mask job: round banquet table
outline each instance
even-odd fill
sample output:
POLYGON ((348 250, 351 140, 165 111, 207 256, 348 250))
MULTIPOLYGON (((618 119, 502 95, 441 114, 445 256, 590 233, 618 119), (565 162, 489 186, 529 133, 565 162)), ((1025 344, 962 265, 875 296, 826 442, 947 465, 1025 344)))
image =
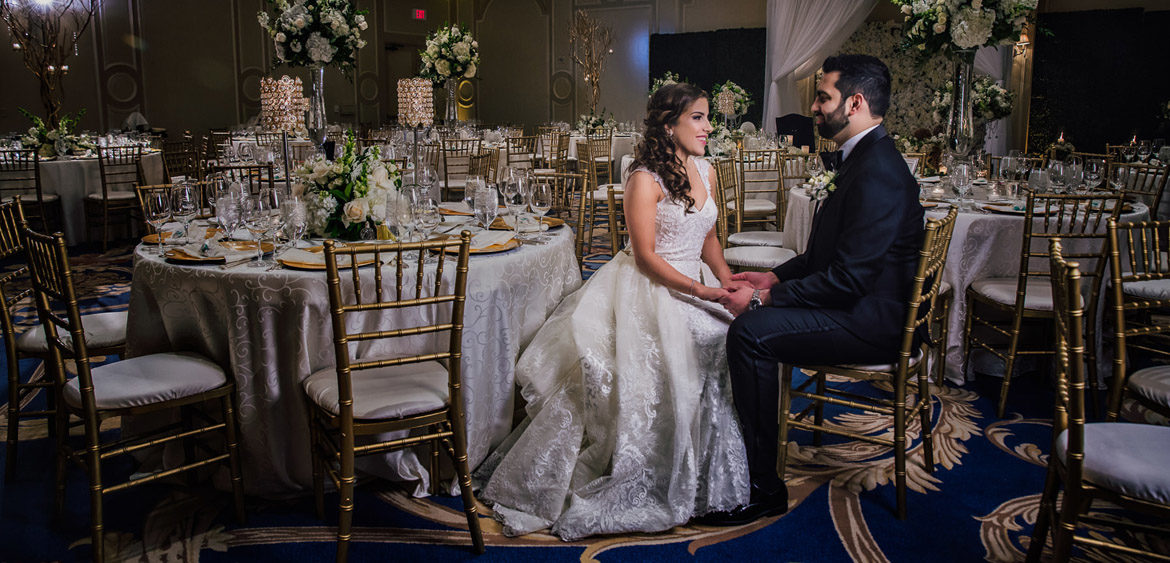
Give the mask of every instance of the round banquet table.
MULTIPOLYGON (((136 251, 129 311, 127 357, 176 350, 200 352, 225 368, 237 384, 238 412, 246 488, 250 494, 274 496, 312 487, 307 420, 300 382, 315 371, 335 366, 325 271, 271 270, 240 265, 225 270, 217 265, 180 265, 167 263, 141 245, 136 251)), ((462 347, 469 462, 474 469, 512 429, 515 365, 519 354, 563 298, 582 284, 571 230, 567 227, 548 232, 552 241, 544 245, 529 245, 497 254, 473 255, 470 261, 462 347)), ((430 479, 426 469, 412 450, 365 458, 359 468, 385 477, 419 481, 417 492, 421 495, 430 479)), ((393 315, 377 318, 384 329, 393 327, 393 315)), ((395 266, 382 266, 392 286, 395 266)), ((364 268, 363 278, 373 279, 373 268, 364 268)), ((453 261, 443 275, 454 277, 453 261)))
MULTIPOLYGON (((1013 277, 1018 275, 1024 220, 1022 215, 993 213, 974 210, 964 210, 958 214, 944 271, 943 279, 955 289, 948 329, 946 379, 960 385, 971 377, 961 371, 966 348, 963 337, 966 315, 965 289, 976 280, 994 277, 1013 277)), ((803 188, 797 187, 789 191, 785 225, 784 247, 800 253, 806 251, 813 215, 813 204, 803 188)), ((1118 219, 1122 222, 1134 222, 1148 219, 1149 211, 1146 205, 1134 202, 1132 211, 1122 213, 1118 219)), ((926 210, 926 219, 944 217, 948 210, 945 205, 926 210)), ((1099 359, 1099 374, 1108 373, 1099 359)), ((1098 339, 1102 336, 1102 330, 1097 330, 1098 339)))
MULTIPOLYGON (((68 245, 75 245, 87 240, 87 231, 85 219, 84 200, 88 194, 101 194, 102 188, 100 166, 97 157, 58 158, 51 160, 40 160, 40 168, 42 191, 46 194, 56 194, 61 199, 63 231, 68 245)), ((142 154, 141 165, 143 180, 149 185, 164 183, 164 169, 161 151, 150 149, 142 154)))
MULTIPOLYGON (((642 135, 636 134, 629 133, 625 134, 615 134, 612 136, 610 156, 612 162, 620 162, 622 156, 634 153, 635 146, 639 141, 642 135)), ((571 159, 578 159, 578 143, 586 141, 587 137, 575 134, 571 136, 568 150, 567 157, 571 159)))

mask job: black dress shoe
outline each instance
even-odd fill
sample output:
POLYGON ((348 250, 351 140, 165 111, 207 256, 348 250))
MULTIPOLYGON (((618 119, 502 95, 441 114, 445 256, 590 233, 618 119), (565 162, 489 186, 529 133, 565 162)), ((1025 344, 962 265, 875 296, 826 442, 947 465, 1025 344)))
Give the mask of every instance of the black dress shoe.
POLYGON ((786 487, 782 485, 778 490, 770 493, 764 493, 753 487, 749 504, 745 506, 729 511, 708 513, 702 516, 692 519, 692 523, 708 526, 738 526, 748 524, 760 518, 774 516, 785 513, 788 508, 788 496, 786 487))

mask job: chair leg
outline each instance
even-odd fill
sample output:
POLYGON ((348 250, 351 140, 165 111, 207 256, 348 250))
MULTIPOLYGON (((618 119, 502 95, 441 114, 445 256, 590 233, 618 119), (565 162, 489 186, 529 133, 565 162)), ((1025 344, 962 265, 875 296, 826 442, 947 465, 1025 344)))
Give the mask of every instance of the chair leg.
POLYGON ((1075 486, 1066 488, 1060 511, 1059 521, 1054 523, 1053 561, 1064 562, 1070 559, 1073 541, 1073 536, 1079 515, 1084 512, 1089 503, 1089 499, 1082 496, 1075 486))
POLYGON ((1005 360, 1004 375, 1001 385, 999 400, 997 408, 997 416, 1003 419, 1006 409, 1006 402, 1018 352, 1020 327, 1020 321, 1018 318, 1013 324, 1013 328, 1010 338, 1007 356, 1005 360))
POLYGON ((973 350, 971 334, 972 330, 974 310, 974 301, 968 297, 966 300, 966 312, 964 322, 964 331, 963 335, 964 353, 960 376, 965 379, 967 375, 971 355, 973 350))
POLYGON ((937 346, 937 355, 935 377, 935 383, 941 385, 945 379, 946 375, 950 315, 951 311, 951 302, 953 298, 953 293, 945 299, 939 299, 941 306, 939 340, 937 346))
POLYGON ((894 386, 894 431, 893 444, 895 463, 895 476, 897 507, 897 518, 904 521, 907 515, 906 498, 906 397, 907 386, 905 378, 898 378, 894 386))
POLYGON ((16 468, 19 423, 20 415, 19 409, 21 400, 18 389, 19 381, 19 368, 13 362, 9 362, 8 392, 7 421, 8 426, 6 444, 5 481, 9 483, 13 480, 16 468))
MULTIPOLYGON (((818 429, 823 425, 824 419, 824 402, 818 399, 816 399, 814 409, 814 423, 817 428, 813 431, 812 444, 818 447, 822 445, 822 432, 818 429)), ((823 372, 817 372, 814 376, 816 379, 816 394, 820 396, 824 396, 826 391, 826 374, 823 372)))
MULTIPOLYGON (((67 448, 67 442, 69 433, 68 420, 68 413, 62 401, 58 397, 58 408, 55 414, 57 431, 55 439, 56 448, 55 457, 54 515, 58 520, 62 517, 64 509, 65 481, 67 466, 69 459, 67 448)), ((55 396, 58 391, 54 390, 55 396)))
MULTIPOLYGON (((318 451, 322 438, 320 431, 316 423, 316 416, 311 410, 309 416, 310 438, 310 449, 312 468, 314 500, 316 516, 320 520, 324 520, 324 467, 318 451)), ((310 408, 314 408, 310 404, 310 408)))
POLYGON ((1055 466, 1050 462, 1047 472, 1044 488, 1040 501, 1038 516, 1032 533, 1026 561, 1030 563, 1040 562, 1052 523, 1052 516, 1056 501, 1060 478, 1055 466))
POLYGON ((778 408, 778 433, 777 472, 782 481, 786 470, 787 452, 788 446, 789 414, 791 403, 792 366, 780 364, 780 392, 778 408))
MULTIPOLYGON (((88 450, 85 455, 89 473, 89 478, 91 509, 92 552, 93 562, 98 563, 104 560, 104 529, 101 467, 100 453, 94 441, 89 439, 88 450)), ((96 439, 96 427, 92 436, 96 439)))
POLYGON ((225 426, 225 432, 229 457, 229 466, 236 520, 239 525, 246 525, 246 515, 238 439, 234 390, 223 397, 221 401, 225 426))
MULTIPOLYGON (((440 492, 439 457, 440 443, 437 441, 431 443, 431 450, 429 474, 430 480, 430 490, 432 495, 438 495, 440 492)), ((439 430, 439 424, 431 427, 432 432, 439 430)))
MULTIPOLYGON (((462 500, 473 544, 473 549, 476 554, 484 554, 485 548, 476 503, 471 483, 470 474, 467 457, 466 438, 462 424, 458 420, 451 423, 454 446, 454 463, 458 476, 462 500)), ((436 449, 439 444, 435 444, 436 449)))
POLYGON ((932 406, 931 393, 929 388, 930 384, 924 360, 918 367, 917 374, 918 387, 916 400, 922 403, 919 413, 920 417, 924 467, 928 473, 933 473, 935 462, 933 447, 932 424, 932 406))
POLYGON ((352 435, 342 438, 339 483, 338 489, 339 499, 338 539, 336 562, 341 563, 347 561, 349 544, 351 536, 354 500, 354 485, 355 487, 353 438, 352 435))

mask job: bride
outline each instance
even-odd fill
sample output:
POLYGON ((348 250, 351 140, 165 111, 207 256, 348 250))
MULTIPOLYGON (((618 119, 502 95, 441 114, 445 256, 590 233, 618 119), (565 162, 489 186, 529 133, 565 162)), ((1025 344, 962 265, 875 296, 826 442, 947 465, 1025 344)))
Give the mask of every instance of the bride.
POLYGON ((516 374, 529 416, 476 471, 482 499, 491 504, 507 535, 519 535, 547 528, 567 542, 595 534, 663 531, 709 512, 727 511, 748 503, 749 481, 745 450, 731 400, 725 345, 730 315, 715 302, 728 292, 722 288, 733 282, 714 229, 717 212, 711 191, 716 179, 711 165, 701 158, 711 129, 707 93, 687 83, 661 87, 649 100, 645 134, 624 190, 624 205, 631 243, 592 276, 586 285, 563 301, 518 360, 516 374))

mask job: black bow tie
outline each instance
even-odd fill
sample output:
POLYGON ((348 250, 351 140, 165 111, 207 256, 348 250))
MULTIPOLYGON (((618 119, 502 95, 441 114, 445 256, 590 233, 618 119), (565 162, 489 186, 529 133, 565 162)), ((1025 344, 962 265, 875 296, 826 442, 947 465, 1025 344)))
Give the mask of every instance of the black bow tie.
POLYGON ((839 150, 835 151, 827 151, 820 154, 821 158, 826 170, 831 171, 837 170, 841 165, 843 158, 843 151, 839 150))

